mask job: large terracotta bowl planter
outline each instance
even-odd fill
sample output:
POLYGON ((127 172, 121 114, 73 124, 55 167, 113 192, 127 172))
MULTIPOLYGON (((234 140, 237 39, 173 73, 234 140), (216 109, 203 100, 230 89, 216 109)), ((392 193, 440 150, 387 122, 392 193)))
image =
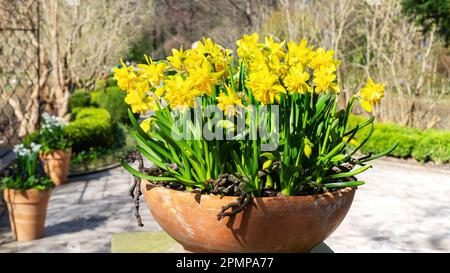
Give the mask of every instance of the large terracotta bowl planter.
POLYGON ((197 252, 306 252, 327 238, 338 226, 344 218, 350 208, 355 192, 355 188, 347 188, 323 194, 308 196, 282 197, 270 197, 254 198, 253 204, 248 207, 243 213, 217 221, 217 214, 223 206, 236 201, 236 197, 209 195, 198 195, 194 193, 179 191, 156 186, 147 181, 142 181, 141 188, 148 206, 153 216, 162 228, 188 251, 197 252))
POLYGON ((47 206, 51 191, 49 189, 40 191, 33 189, 23 191, 8 189, 4 190, 4 196, 9 212, 9 218, 14 239, 21 241, 28 241, 37 239, 44 236, 46 214, 47 212, 47 206))
POLYGON ((55 185, 58 186, 65 183, 67 179, 69 171, 69 167, 71 154, 71 150, 57 150, 59 151, 54 151, 50 153, 41 154, 41 158, 44 162, 44 167, 45 171, 49 176, 55 185))

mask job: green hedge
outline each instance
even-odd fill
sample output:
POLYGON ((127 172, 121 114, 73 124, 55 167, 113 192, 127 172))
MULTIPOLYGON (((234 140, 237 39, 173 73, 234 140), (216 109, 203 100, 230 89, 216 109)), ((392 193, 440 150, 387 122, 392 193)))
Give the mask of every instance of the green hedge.
POLYGON ((89 107, 91 104, 91 96, 90 92, 82 89, 74 91, 74 92, 69 99, 69 105, 70 109, 73 109, 81 107, 89 107))
POLYGON ((425 136, 419 141, 417 145, 412 152, 412 156, 418 160, 422 162, 426 161, 431 160, 437 163, 443 163, 450 162, 450 132, 445 132, 431 131, 431 130, 426 132, 425 136))
POLYGON ((101 79, 98 79, 96 82, 95 86, 95 90, 101 91, 105 90, 107 86, 106 84, 107 84, 105 80, 101 79))
MULTIPOLYGON (((420 130, 390 123, 375 124, 374 131, 369 141, 362 147, 361 152, 366 153, 379 153, 386 150, 391 147, 397 142, 399 142, 398 147, 389 155, 400 158, 407 158, 412 157, 418 161, 423 162, 431 160, 437 163, 443 163, 450 162, 450 132, 431 130, 422 131, 420 130)), ((349 119, 348 129, 354 128, 359 123, 367 118, 352 115, 349 119)), ((360 131, 355 138, 357 142, 362 141, 369 131, 368 126, 360 131)))
POLYGON ((116 87, 117 85, 117 81, 112 77, 114 76, 110 76, 107 81, 106 84, 107 87, 116 87))
POLYGON ((124 101, 126 93, 116 86, 114 87, 108 87, 105 92, 101 91, 94 92, 93 96, 95 104, 99 107, 108 110, 111 115, 113 123, 121 122, 122 123, 129 123, 128 112, 128 106, 124 101))
POLYGON ((106 147, 112 143, 114 139, 112 132, 112 127, 111 116, 107 110, 99 108, 94 108, 90 107, 90 108, 77 109, 74 121, 70 122, 68 126, 65 128, 65 132, 70 140, 73 142, 72 148, 75 153, 88 150, 94 147, 106 147))

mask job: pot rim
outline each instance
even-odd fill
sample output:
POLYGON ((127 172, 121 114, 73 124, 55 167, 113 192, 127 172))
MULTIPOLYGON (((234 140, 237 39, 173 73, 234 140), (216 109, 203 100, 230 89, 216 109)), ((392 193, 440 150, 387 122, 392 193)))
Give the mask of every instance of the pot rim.
MULTIPOLYGON (((350 193, 348 192, 356 191, 357 187, 346 187, 344 188, 324 193, 310 195, 294 196, 283 196, 261 197, 253 197, 253 199, 258 200, 290 200, 313 199, 331 197, 345 193, 350 193)), ((191 195, 193 199, 197 196, 198 192, 186 191, 182 191, 164 187, 160 185, 154 184, 147 180, 143 179, 142 182, 145 182, 141 186, 141 191, 148 190, 143 187, 148 184, 151 188, 156 188, 164 190, 172 191, 178 194, 183 195, 191 195)), ((225 200, 229 199, 231 201, 235 201, 238 196, 224 196, 213 194, 201 194, 201 196, 207 196, 210 198, 221 200, 225 200)))
POLYGON ((20 190, 12 189, 4 189, 3 192, 4 198, 6 203, 17 204, 30 204, 39 203, 43 200, 49 198, 52 192, 52 188, 47 188, 43 190, 31 189, 20 190))
POLYGON ((18 189, 6 188, 2 190, 4 191, 3 192, 7 191, 11 191, 16 193, 31 192, 43 192, 47 191, 52 192, 53 188, 46 188, 42 190, 34 189, 35 188, 23 189, 18 189))
POLYGON ((67 154, 72 153, 72 147, 71 147, 64 149, 54 150, 50 152, 40 152, 39 154, 42 156, 50 156, 56 153, 63 153, 67 154))

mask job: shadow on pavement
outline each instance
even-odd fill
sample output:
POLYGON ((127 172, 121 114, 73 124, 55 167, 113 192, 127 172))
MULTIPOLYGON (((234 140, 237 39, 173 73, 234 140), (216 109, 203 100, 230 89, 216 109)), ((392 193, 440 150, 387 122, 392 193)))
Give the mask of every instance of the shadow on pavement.
POLYGON ((55 236, 60 234, 64 234, 78 232, 84 230, 90 230, 94 229, 104 223, 109 217, 103 216, 94 216, 87 218, 81 218, 70 220, 71 221, 62 222, 46 227, 45 233, 46 237, 55 236))

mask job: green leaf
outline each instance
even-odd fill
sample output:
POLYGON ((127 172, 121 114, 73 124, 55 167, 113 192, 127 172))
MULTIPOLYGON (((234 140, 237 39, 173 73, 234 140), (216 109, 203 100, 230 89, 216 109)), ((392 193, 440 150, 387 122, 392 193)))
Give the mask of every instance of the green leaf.
POLYGON ((323 185, 323 186, 327 188, 337 188, 352 187, 359 186, 365 184, 365 182, 361 181, 348 181, 350 182, 345 182, 327 183, 323 185))
POLYGON ((261 157, 265 157, 269 160, 275 160, 276 158, 273 153, 267 152, 263 153, 259 156, 261 157))
POLYGON ((128 114, 131 122, 136 131, 138 132, 140 136, 147 140, 150 139, 150 138, 147 133, 144 132, 140 126, 130 108, 128 110, 128 114))
POLYGON ((394 151, 397 146, 398 146, 399 142, 398 142, 395 144, 390 148, 378 154, 372 156, 368 158, 358 161, 357 164, 361 164, 369 161, 374 160, 389 154, 393 151, 394 151))
POLYGON ((353 133, 354 130, 358 131, 366 127, 367 125, 372 124, 375 118, 374 116, 370 118, 365 121, 360 123, 354 128, 346 132, 344 135, 345 136, 353 133))
POLYGON ((136 145, 137 150, 143 155, 151 162, 158 167, 167 171, 169 171, 169 169, 162 161, 162 160, 156 157, 151 153, 147 149, 143 147, 138 145, 137 147, 136 145))
POLYGON ((325 178, 328 179, 333 179, 342 178, 346 177, 353 176, 362 172, 363 172, 373 166, 369 165, 365 165, 367 166, 364 166, 355 170, 349 172, 334 174, 329 176, 325 178))
POLYGON ((370 123, 371 127, 370 126, 370 130, 368 134, 364 140, 351 152, 349 156, 351 156, 355 154, 361 147, 365 145, 365 143, 369 140, 372 135, 374 131, 374 127, 373 123, 370 123))
POLYGON ((124 160, 120 160, 120 162, 124 169, 131 173, 134 176, 144 179, 152 181, 178 181, 178 180, 172 177, 161 177, 151 176, 144 173, 142 173, 138 171, 132 167, 124 160))

